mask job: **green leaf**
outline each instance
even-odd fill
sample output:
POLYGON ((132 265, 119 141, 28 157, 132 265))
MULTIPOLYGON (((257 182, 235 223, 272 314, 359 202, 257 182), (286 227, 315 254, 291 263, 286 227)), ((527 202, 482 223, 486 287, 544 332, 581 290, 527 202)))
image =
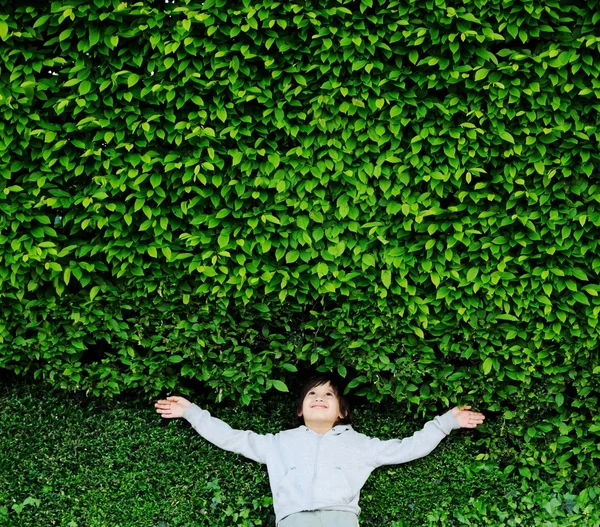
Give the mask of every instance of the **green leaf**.
POLYGON ((539 161, 534 163, 534 166, 536 170, 539 174, 543 175, 545 171, 545 165, 543 161, 539 161))
POLYGON ((153 174, 150 178, 150 182, 153 188, 159 187, 162 181, 162 179, 161 175, 156 173, 157 174, 153 174))
POLYGON ((232 166, 235 166, 239 164, 243 159, 243 153, 240 151, 235 151, 231 153, 233 159, 232 160, 232 166))
POLYGON ((127 83, 128 87, 132 87, 133 86, 140 80, 140 76, 136 74, 130 74, 128 78, 127 83))
POLYGON ((287 252, 285 258, 286 263, 293 263, 298 260, 299 257, 301 252, 294 250, 287 252))
POLYGON ((173 355, 168 357, 168 361, 172 363, 179 363, 183 361, 184 359, 182 356, 178 355, 173 355))
POLYGON ((384 286, 388 289, 390 288, 391 284, 391 271, 389 270, 382 270, 381 275, 381 279, 384 286))
POLYGON ((586 295, 582 292, 578 291, 573 294, 573 298, 578 302, 585 305, 590 306, 589 300, 588 299, 586 295))
POLYGON ((86 81, 82 81, 80 85, 78 90, 80 95, 84 95, 88 93, 91 89, 91 84, 89 81, 85 80, 86 81))
POLYGON ((483 363, 483 371, 485 375, 487 375, 491 372, 493 365, 493 359, 488 357, 483 363))
POLYGON ((525 467, 520 467, 519 469, 519 473, 523 476, 529 479, 533 478, 532 477, 532 474, 529 468, 525 467))
POLYGON ((324 221, 324 217, 322 213, 317 211, 311 211, 309 214, 310 218, 317 223, 323 223, 324 221))
MULTIPOLYGON (((37 19, 33 26, 33 28, 37 28, 45 24, 50 17, 50 15, 43 15, 37 19)), ((1 21, 0 24, 2 23, 1 21)))
POLYGON ((279 225, 281 224, 279 219, 276 217, 270 214, 266 214, 262 216, 262 218, 263 222, 267 222, 266 221, 279 225))
POLYGON ((552 303, 549 298, 543 295, 537 295, 536 298, 540 303, 545 305, 552 306, 552 303))
POLYGON ((376 263, 374 256, 370 254, 366 253, 362 255, 362 262, 365 267, 375 267, 376 263))
POLYGON ((479 273, 479 268, 475 267, 469 270, 467 274, 467 281, 469 282, 473 282, 478 275, 479 273))
POLYGON ((503 131, 500 135, 501 138, 513 144, 515 144, 514 138, 513 137, 509 132, 505 131, 503 131))
POLYGON ((224 248, 225 247, 229 244, 230 238, 229 234, 225 233, 221 233, 218 238, 218 244, 220 248, 224 248))
POLYGON ((338 210, 341 218, 345 218, 348 214, 350 210, 350 206, 346 203, 342 203, 344 204, 341 204, 338 210))
POLYGON ((290 391, 289 390, 285 383, 281 381, 277 380, 271 380, 273 387, 279 391, 288 393, 290 391))
POLYGON ((307 82, 304 76, 303 76, 299 74, 295 74, 294 77, 297 83, 302 86, 307 86, 307 82))
POLYGON ((477 69, 475 76, 475 80, 478 81, 482 80, 486 78, 490 70, 488 69, 482 68, 478 70, 477 69))
POLYGON ((213 267, 207 266, 202 271, 205 276, 211 277, 215 277, 217 274, 216 270, 213 267))
POLYGON ((59 41, 63 41, 67 39, 70 35, 72 32, 73 28, 68 28, 64 30, 59 34, 59 41))
POLYGON ((512 321, 513 322, 518 322, 519 319, 515 316, 510 314, 501 314, 496 317, 496 318, 500 320, 512 321))
POLYGON ((97 30, 94 29, 90 30, 89 40, 90 46, 93 46, 99 42, 100 34, 101 33, 97 30))
POLYGON ((329 272, 329 268, 327 264, 323 262, 322 262, 318 264, 317 269, 317 273, 319 277, 323 277, 324 276, 329 272))
POLYGON ((390 111, 390 117, 392 118, 397 117, 397 116, 402 114, 403 110, 404 109, 400 106, 396 105, 397 106, 393 106, 390 111))
POLYGON ((298 216, 296 219, 296 223, 300 229, 305 230, 307 229, 310 222, 309 218, 306 216, 298 216))

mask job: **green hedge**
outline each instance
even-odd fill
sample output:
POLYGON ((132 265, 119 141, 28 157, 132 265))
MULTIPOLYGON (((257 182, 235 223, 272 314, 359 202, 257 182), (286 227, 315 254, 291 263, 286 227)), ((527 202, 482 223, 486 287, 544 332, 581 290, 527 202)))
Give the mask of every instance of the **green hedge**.
MULTIPOLYGON (((25 527, 58 525, 67 527, 133 526, 178 527, 189 526, 265 526, 273 524, 272 502, 265 468, 205 443, 184 421, 162 423, 149 402, 124 398, 110 402, 50 391, 41 386, 13 382, 0 388, 0 427, 3 431, 0 441, 0 525, 25 527)), ((486 525, 570 526, 600 526, 599 488, 575 489, 570 485, 554 489, 546 484, 521 488, 516 475, 503 472, 500 466, 476 462, 471 439, 476 432, 454 432, 429 456, 413 463, 377 469, 362 491, 361 526, 384 527, 486 525)), ((294 405, 290 398, 272 398, 246 409, 220 405, 209 409, 236 427, 272 433, 290 426, 289 415, 294 405)), ((386 438, 401 437, 418 429, 422 423, 414 422, 398 404, 380 407, 360 406, 357 410, 356 429, 386 438)))
POLYGON ((597 479, 599 416, 598 298, 600 199, 593 168, 598 165, 598 65, 597 8, 580 2, 474 2, 452 8, 440 0, 417 3, 388 0, 286 2, 213 0, 146 3, 72 0, 68 3, 0 2, 0 301, 0 368, 29 374, 60 387, 100 395, 171 390, 187 393, 200 381, 218 400, 228 398, 248 404, 273 389, 285 391, 295 372, 314 366, 348 376, 352 392, 374 401, 400 399, 414 417, 457 403, 471 403, 497 419, 498 429, 484 431, 482 455, 494 460, 496 445, 507 438, 518 450, 516 469, 533 482, 550 475, 574 482, 597 479))

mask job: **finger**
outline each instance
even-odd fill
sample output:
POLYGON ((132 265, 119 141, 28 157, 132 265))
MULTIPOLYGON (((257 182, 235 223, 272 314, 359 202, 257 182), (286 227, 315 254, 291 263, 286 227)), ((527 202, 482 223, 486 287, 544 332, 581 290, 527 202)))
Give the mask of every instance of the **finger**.
POLYGON ((475 420, 470 420, 468 423, 469 426, 473 426, 473 427, 477 426, 481 424, 483 424, 483 420, 479 419, 473 419, 475 420))
POLYGON ((156 411, 159 412, 172 412, 173 410, 173 408, 169 405, 163 405, 159 406, 156 406, 156 411))
POLYGON ((180 401, 182 398, 183 397, 175 396, 171 396, 167 397, 168 402, 169 401, 176 402, 176 403, 180 401))
POLYGON ((473 407, 469 406, 463 406, 459 408, 461 409, 459 410, 467 411, 465 410, 469 410, 473 407))
POLYGON ((483 419, 486 417, 482 414, 477 413, 471 412, 467 414, 467 418, 470 420, 479 419, 483 419))

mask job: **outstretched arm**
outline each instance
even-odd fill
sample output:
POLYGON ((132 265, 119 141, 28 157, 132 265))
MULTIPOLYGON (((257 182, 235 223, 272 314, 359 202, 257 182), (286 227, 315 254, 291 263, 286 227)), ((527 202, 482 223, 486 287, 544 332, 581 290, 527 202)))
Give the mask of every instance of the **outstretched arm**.
POLYGON ((433 419, 425 424, 422 430, 418 431, 411 436, 403 439, 381 440, 377 438, 370 439, 368 450, 373 457, 373 466, 376 467, 383 465, 396 464, 408 462, 428 455, 452 430, 460 427, 451 410, 444 414, 433 419))
POLYGON ((483 422, 485 418, 482 414, 470 411, 470 406, 456 407, 442 415, 437 417, 425 424, 424 428, 407 438, 384 441, 375 438, 370 440, 369 450, 373 458, 373 466, 403 463, 420 458, 430 453, 453 429, 462 428, 474 428, 483 422))
POLYGON ((237 453, 255 461, 265 463, 272 448, 271 443, 273 436, 269 434, 265 435, 257 434, 251 431, 237 430, 232 428, 224 422, 210 415, 208 411, 202 409, 184 398, 176 396, 172 396, 155 403, 156 412, 166 419, 184 417, 200 435, 219 448, 237 453))

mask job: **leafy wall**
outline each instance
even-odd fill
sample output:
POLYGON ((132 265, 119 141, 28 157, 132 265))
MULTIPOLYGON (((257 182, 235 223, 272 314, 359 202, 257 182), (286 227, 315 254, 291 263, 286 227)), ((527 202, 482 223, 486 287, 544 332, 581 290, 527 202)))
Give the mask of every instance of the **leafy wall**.
POLYGON ((455 402, 470 402, 497 417, 503 431, 523 440, 523 477, 537 477, 539 469, 586 478, 598 453, 598 354, 600 193, 597 180, 600 95, 597 25, 600 11, 593 3, 476 1, 452 5, 443 1, 217 1, 133 2, 72 0, 68 2, 0 2, 0 292, 3 314, 0 324, 0 367, 94 394, 117 394, 129 388, 154 393, 180 387, 181 378, 200 381, 217 396, 249 402, 272 388, 286 391, 292 373, 312 365, 348 376, 352 391, 377 401, 388 395, 406 401, 409 411, 426 413, 455 402))

